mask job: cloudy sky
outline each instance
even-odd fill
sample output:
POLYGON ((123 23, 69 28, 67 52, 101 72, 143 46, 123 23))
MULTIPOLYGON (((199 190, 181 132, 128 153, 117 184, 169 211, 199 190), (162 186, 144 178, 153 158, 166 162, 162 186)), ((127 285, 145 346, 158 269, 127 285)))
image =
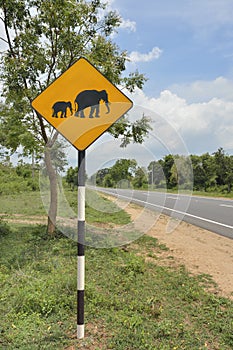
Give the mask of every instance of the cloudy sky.
MULTIPOLYGON (((156 159, 169 152, 178 153, 201 154, 207 152, 212 153, 222 146, 228 153, 233 154, 233 0, 165 0, 161 1, 155 0, 136 1, 132 0, 112 0, 109 7, 118 11, 123 18, 122 25, 113 39, 119 46, 129 52, 130 63, 127 64, 127 72, 137 69, 148 78, 143 90, 130 95, 136 106, 144 106, 153 119, 153 130, 149 138, 142 147, 132 146, 120 152, 120 156, 141 155, 145 163, 149 160, 151 151, 156 159)), ((109 143, 108 151, 116 154, 117 147, 112 149, 109 143)))
MULTIPOLYGON (((207 152, 211 153, 222 147, 229 153, 233 153, 233 8, 233 0, 227 0, 146 0, 142 1, 128 0, 109 0, 109 9, 117 10, 122 17, 122 24, 117 33, 113 38, 122 50, 128 50, 130 61, 127 65, 127 73, 137 69, 148 78, 143 91, 136 91, 132 96, 125 92, 133 101, 135 106, 144 106, 153 120, 153 129, 151 136, 141 148, 137 146, 131 146, 126 150, 120 150, 118 156, 119 143, 112 147, 108 144, 105 148, 110 153, 120 157, 125 156, 136 158, 136 154, 141 156, 146 161, 150 159, 150 151, 158 158, 170 151, 174 153, 184 152, 199 154, 207 152)), ((95 170, 96 148, 100 147, 101 142, 113 142, 107 138, 103 138, 90 148, 89 153, 95 155, 91 161, 90 172, 95 170)), ((104 156, 100 163, 109 161, 104 156)), ((104 153, 103 146, 99 155, 104 153)))

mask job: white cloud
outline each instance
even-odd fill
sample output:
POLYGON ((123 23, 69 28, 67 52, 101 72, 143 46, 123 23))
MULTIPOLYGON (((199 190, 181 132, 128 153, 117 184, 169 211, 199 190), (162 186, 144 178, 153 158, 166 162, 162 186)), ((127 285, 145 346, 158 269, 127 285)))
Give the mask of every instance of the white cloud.
POLYGON ((155 59, 157 59, 161 56, 162 52, 161 48, 155 47, 148 53, 141 53, 137 51, 132 51, 129 56, 130 61, 134 63, 139 62, 147 62, 151 61, 155 59))
POLYGON ((175 84, 170 86, 169 90, 174 93, 184 98, 190 102, 202 102, 211 100, 214 97, 227 101, 233 101, 233 81, 220 76, 215 79, 216 80, 210 81, 196 81, 192 83, 188 84, 175 84))
POLYGON ((147 15, 152 17, 156 20, 169 21, 177 21, 177 23, 184 23, 186 24, 195 31, 197 36, 201 39, 201 34, 205 34, 207 37, 219 28, 227 25, 232 23, 232 16, 233 4, 232 0, 205 0, 185 1, 185 0, 177 2, 178 1, 167 0, 167 1, 156 3, 158 2, 153 2, 153 11, 148 7, 147 11, 147 15))
MULTIPOLYGON (((194 103, 190 103, 186 100, 168 90, 161 91, 159 98, 150 98, 144 94, 144 92, 137 90, 131 97, 135 105, 140 105, 152 111, 153 119, 155 112, 169 123, 183 139, 190 153, 214 151, 220 147, 222 147, 227 150, 233 149, 233 140, 232 136, 233 132, 233 100, 227 101, 221 98, 214 97, 207 101, 194 103)), ((162 138, 167 139, 164 131, 164 135, 161 135, 162 138)))
POLYGON ((120 27, 120 28, 125 29, 131 32, 136 32, 136 22, 134 21, 132 21, 128 19, 123 19, 122 17, 122 21, 120 27))
MULTIPOLYGON (((207 100, 200 102, 191 102, 169 90, 161 91, 160 96, 150 98, 142 91, 138 89, 134 93, 129 96, 134 103, 134 108, 128 113, 131 120, 140 118, 144 114, 152 118, 152 125, 153 129, 150 133, 149 138, 141 145, 137 145, 133 144, 123 149, 119 147, 119 140, 113 140, 107 133, 89 148, 88 153, 88 173, 92 174, 102 167, 106 167, 109 161, 115 160, 118 158, 127 158, 136 159, 139 165, 148 166, 150 161, 158 159, 169 153, 178 154, 202 154, 206 152, 215 152, 219 147, 223 147, 228 153, 232 154, 233 148, 233 99, 230 101, 213 95, 207 100)), ((220 83, 224 85, 221 79, 212 81, 214 83, 220 83)))

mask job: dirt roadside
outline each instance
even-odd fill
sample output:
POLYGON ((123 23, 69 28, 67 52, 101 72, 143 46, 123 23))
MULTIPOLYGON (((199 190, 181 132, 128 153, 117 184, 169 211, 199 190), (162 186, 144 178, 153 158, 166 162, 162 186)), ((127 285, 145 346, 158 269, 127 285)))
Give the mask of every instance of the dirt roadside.
POLYGON ((160 263, 168 265, 184 265, 188 271, 194 274, 207 274, 212 276, 218 287, 214 288, 212 292, 229 298, 233 300, 233 240, 184 222, 179 222, 174 220, 167 216, 143 209, 135 204, 127 204, 123 201, 117 200, 113 197, 107 196, 132 216, 130 218, 134 221, 135 225, 139 230, 148 226, 148 222, 153 223, 146 233, 158 239, 160 243, 165 244, 169 250, 168 252, 165 251, 161 257, 160 263), (170 233, 166 232, 170 227, 170 233), (170 260, 171 255, 174 259, 170 260))

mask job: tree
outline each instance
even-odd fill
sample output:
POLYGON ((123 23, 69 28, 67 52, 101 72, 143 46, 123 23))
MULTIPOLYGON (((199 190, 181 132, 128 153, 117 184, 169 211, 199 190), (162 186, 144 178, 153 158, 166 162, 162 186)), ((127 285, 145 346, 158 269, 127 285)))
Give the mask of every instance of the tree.
POLYGON ((132 183, 135 188, 143 188, 148 185, 148 180, 146 171, 147 170, 142 167, 137 167, 137 169, 136 169, 132 183))
POLYGON ((220 186, 225 184, 227 169, 227 157, 223 148, 219 148, 216 152, 213 153, 215 162, 216 170, 216 181, 219 186, 220 184, 220 186))
POLYGON ((137 164, 136 160, 126 159, 118 159, 115 164, 110 168, 109 173, 114 183, 114 186, 117 186, 120 182, 125 181, 129 182, 131 181, 136 170, 137 164))
POLYGON ((204 182, 204 189, 206 192, 208 188, 215 187, 216 185, 216 176, 217 178, 216 171, 216 165, 214 157, 212 156, 207 152, 207 153, 201 155, 201 160, 202 168, 204 172, 205 181, 204 182))
POLYGON ((180 188, 183 187, 183 189, 192 189, 193 178, 192 167, 189 157, 188 157, 181 155, 175 155, 174 158, 174 164, 172 165, 171 172, 170 170, 171 174, 169 181, 170 185, 173 187, 179 186, 180 188))
MULTIPOLYGON (((51 155, 51 150, 57 139, 57 134, 52 127, 45 122, 40 114, 32 110, 31 101, 69 67, 73 64, 78 57, 84 56, 92 62, 112 83, 125 86, 131 92, 136 87, 142 88, 146 78, 137 72, 132 73, 127 77, 122 77, 122 73, 125 69, 125 63, 127 59, 127 52, 122 50, 111 40, 110 36, 120 24, 121 20, 120 16, 114 11, 106 12, 106 5, 100 0, 85 1, 67 0, 0 0, 0 17, 6 34, 0 39, 7 46, 2 54, 0 75, 3 82, 3 91, 4 103, 0 110, 1 117, 0 122, 1 126, 0 139, 1 144, 14 152, 19 145, 23 146, 25 152, 29 154, 35 152, 40 155, 44 151, 44 158, 50 183, 51 199, 48 220, 48 234, 54 234, 56 222, 57 184, 55 171, 51 155)), ((123 136, 122 146, 126 145, 131 141, 141 143, 148 132, 150 119, 144 116, 137 121, 131 124, 125 117, 109 130, 114 137, 123 136)))
POLYGON ((193 180, 194 190, 200 190, 205 189, 205 182, 206 178, 205 175, 205 171, 203 167, 201 156, 196 155, 192 155, 190 156, 191 160, 193 169, 193 180))
POLYGON ((233 179, 233 156, 228 156, 226 160, 227 164, 226 179, 227 188, 227 192, 230 193, 232 189, 233 179))
POLYGON ((167 186, 167 188, 171 188, 173 186, 170 182, 172 173, 172 170, 171 170, 174 163, 174 159, 173 155, 169 154, 169 155, 164 156, 162 160, 159 160, 159 162, 162 167, 164 175, 166 180, 167 186))
POLYGON ((227 186, 227 192, 231 192, 231 190, 233 179, 233 171, 232 156, 227 155, 223 149, 224 148, 220 148, 214 153, 213 153, 215 161, 216 171, 216 181, 219 186, 227 186))
POLYGON ((102 184, 104 187, 114 187, 115 182, 114 181, 111 175, 112 174, 106 174, 104 177, 102 184))
POLYGON ((66 181, 69 185, 72 190, 73 191, 76 185, 77 187, 78 185, 78 167, 72 168, 74 167, 69 167, 67 171, 66 177, 65 179, 66 181))
POLYGON ((96 185, 101 186, 103 186, 103 182, 105 177, 109 172, 109 168, 104 168, 99 170, 98 170, 96 175, 94 179, 96 181, 92 181, 92 183, 96 183, 96 185))
POLYGON ((153 185, 157 185, 157 186, 165 179, 163 169, 159 161, 153 161, 149 164, 148 168, 149 174, 149 183, 153 185))

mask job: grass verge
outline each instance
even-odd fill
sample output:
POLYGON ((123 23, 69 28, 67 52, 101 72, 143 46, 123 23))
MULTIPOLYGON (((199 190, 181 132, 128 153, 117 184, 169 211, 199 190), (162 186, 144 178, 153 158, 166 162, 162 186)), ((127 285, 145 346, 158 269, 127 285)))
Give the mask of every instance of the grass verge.
POLYGON ((12 225, 8 228, 4 223, 0 237, 1 250, 0 263, 0 348, 10 350, 17 349, 26 350, 47 349, 124 350, 189 349, 230 350, 233 346, 233 326, 232 322, 233 304, 230 300, 208 293, 204 288, 212 282, 209 277, 203 275, 191 277, 184 267, 173 268, 160 266, 159 257, 164 248, 156 239, 145 236, 128 246, 122 248, 100 249, 86 248, 86 293, 85 297, 86 337, 82 342, 75 339, 76 325, 76 243, 62 236, 48 239, 45 226, 22 226, 12 225))
MULTIPOLYGON (((86 220, 88 224, 99 223, 103 224, 108 223, 115 225, 125 225, 130 223, 130 216, 125 211, 120 209, 116 204, 100 195, 97 192, 86 189, 86 220)), ((35 215, 38 219, 38 215, 45 216, 47 215, 41 199, 40 192, 26 192, 12 195, 1 195, 0 208, 0 215, 10 218, 15 218, 15 214, 20 215, 19 219, 23 220, 23 218, 28 219, 29 215, 31 220, 35 215)), ((75 217, 77 217, 77 191, 65 190, 65 198, 59 198, 60 202, 58 204, 59 209, 57 214, 68 218, 70 213, 75 217)))

